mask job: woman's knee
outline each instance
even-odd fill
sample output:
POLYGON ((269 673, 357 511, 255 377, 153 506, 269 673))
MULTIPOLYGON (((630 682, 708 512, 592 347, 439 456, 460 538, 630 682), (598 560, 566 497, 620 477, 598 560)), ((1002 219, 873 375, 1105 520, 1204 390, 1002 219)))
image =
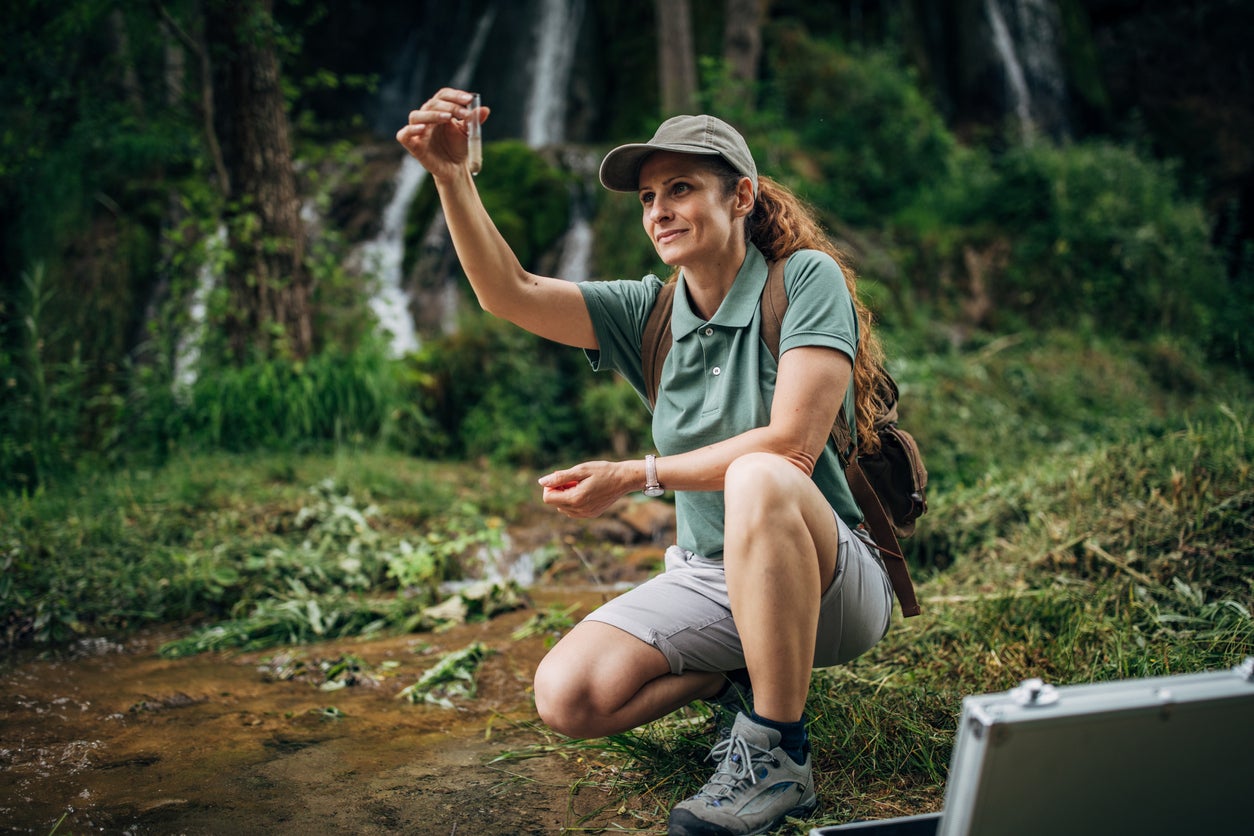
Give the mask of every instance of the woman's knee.
POLYGON ((539 663, 534 680, 534 694, 537 710, 542 720, 554 730, 571 737, 598 737, 613 723, 612 717, 639 689, 643 683, 657 674, 653 669, 665 661, 656 651, 616 628, 597 622, 581 622, 539 663))
POLYGON ((761 452, 755 452, 738 457, 728 467, 725 477, 725 493, 737 496, 745 495, 756 497, 768 498, 780 491, 784 491, 801 473, 789 460, 776 454, 761 452))
POLYGON ((542 721, 557 732, 573 737, 583 737, 581 733, 587 723, 590 697, 584 680, 551 655, 545 657, 537 668, 533 683, 536 708, 542 721))

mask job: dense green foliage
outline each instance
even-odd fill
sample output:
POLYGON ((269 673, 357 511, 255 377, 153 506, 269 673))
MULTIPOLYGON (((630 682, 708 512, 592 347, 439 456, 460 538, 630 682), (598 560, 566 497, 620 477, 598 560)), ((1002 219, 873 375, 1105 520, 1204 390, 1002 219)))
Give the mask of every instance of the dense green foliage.
MULTIPOLYGON (((952 260, 965 248, 996 254, 989 276, 1001 280, 984 289, 991 306, 986 321, 996 328, 1084 323, 1101 332, 1132 338, 1165 333, 1192 340, 1216 360, 1234 349, 1230 336, 1215 332, 1214 319, 1231 301, 1224 293, 1227 284, 1200 205, 1183 195, 1174 169, 1107 142, 1090 142, 1061 148, 1043 143, 1006 152, 995 158, 979 153, 963 154, 952 178, 925 194, 901 216, 900 229, 918 241, 913 250, 922 259, 952 260)), ((943 287, 937 282, 916 288, 955 303, 966 288, 943 287)), ((916 265, 921 274, 941 277, 946 273, 925 261, 916 265)))
MULTIPOLYGON (((486 143, 484 150, 484 171, 476 180, 484 204, 500 232, 523 265, 533 269, 568 227, 573 179, 540 154, 515 139, 486 143)), ((408 214, 406 257, 411 263, 421 250, 422 239, 438 207, 438 197, 434 185, 428 180, 424 184, 408 214)))
MULTIPOLYGON (((925 194, 942 182, 953 163, 954 140, 937 112, 891 51, 854 52, 812 39, 800 28, 782 27, 773 40, 775 76, 765 82, 772 93, 763 121, 770 119, 783 131, 791 132, 795 160, 781 159, 767 169, 791 172, 801 193, 846 223, 858 226, 871 225, 895 214, 921 194, 925 194)), ((779 149, 774 142, 757 146, 779 149)))
MULTIPOLYGON (((392 383, 420 399, 410 418, 381 416, 381 397, 352 383, 370 377, 358 358, 297 369, 270 366, 266 377, 215 377, 182 413, 196 419, 163 466, 90 472, 7 502, 0 512, 0 556, 6 569, 0 599, 9 641, 54 641, 156 621, 231 616, 239 625, 194 642, 252 642, 254 632, 300 638, 409 624, 435 596, 434 582, 461 575, 460 556, 476 548, 535 491, 530 468, 508 463, 523 457, 540 469, 613 448, 617 431, 632 446, 647 430, 638 396, 623 384, 584 388, 575 379, 589 374, 577 352, 548 349, 553 369, 520 362, 528 339, 500 323, 480 322, 404 363, 414 380, 392 383), (405 435, 430 439, 425 450, 482 460, 504 449, 503 464, 448 469, 374 445, 372 423, 398 424, 432 415, 433 421, 405 435), (347 423, 335 424, 317 413, 319 399, 302 392, 337 391, 347 423), (520 375, 536 397, 522 401, 507 383, 520 375), (569 434, 555 449, 531 447, 535 438, 561 439, 563 421, 569 434), (398 589, 422 589, 418 600, 391 600, 398 589), (305 623, 311 605, 320 613, 317 629, 305 623), (443 424, 442 397, 450 415, 472 416, 443 424), (559 378, 570 382, 565 392, 551 388, 559 378), (334 457, 317 453, 334 442, 334 457)), ((930 467, 933 509, 919 535, 904 542, 919 571, 943 585, 973 559, 998 567, 985 579, 999 588, 1019 588, 1043 555, 1062 568, 1078 558, 1090 569, 1108 553, 1169 585, 1173 578, 1200 587, 1206 600, 1250 580, 1248 418, 1249 385, 1241 378, 1160 382, 1149 359, 1118 344, 1058 335, 1004 340, 898 367, 908 425, 916 431, 930 467), (993 559, 1003 541, 1018 543, 1032 559, 993 559), (1187 542, 1190 564, 1158 560, 1187 542), (1155 512, 1158 496, 1171 505, 1173 516, 1155 512), (1221 560, 1205 568, 1196 562, 1204 553, 1221 560), (1160 526, 1187 525, 1179 533, 1163 534, 1160 526)))
MULTIPOLYGON (((19 60, 6 67, 4 113, 22 115, 5 127, 0 177, 5 203, 5 266, 14 277, 0 300, 0 363, 5 395, 0 407, 0 484, 28 490, 81 468, 192 448, 238 450, 337 443, 376 444, 415 455, 476 456, 520 462, 647 446, 647 418, 620 384, 591 376, 580 358, 473 315, 462 315, 458 334, 429 336, 418 355, 395 362, 374 339, 367 300, 372 279, 346 270, 353 244, 340 229, 320 227, 309 243, 319 354, 302 363, 272 358, 242 368, 228 361, 219 328, 226 300, 221 290, 206 293, 201 321, 189 315, 188 299, 231 255, 219 243, 220 198, 211 187, 193 90, 159 96, 163 39, 140 15, 84 1, 54 12, 23 5, 6 25, 19 60), (101 61, 117 79, 133 71, 140 91, 118 89, 84 68, 87 60, 101 61), (34 108, 36 95, 57 106, 34 108)), ((1067 145, 960 142, 895 47, 857 42, 794 9, 765 27, 763 77, 755 97, 724 102, 725 70, 716 58, 718 39, 701 34, 705 98, 744 128, 764 170, 799 190, 845 244, 905 375, 945 367, 954 346, 969 351, 1005 338, 1030 347, 1035 329, 1074 328, 1081 343, 1121 338, 1141 344, 1127 349, 1159 384, 1188 390, 1219 364, 1248 370, 1247 322, 1254 316, 1253 257, 1226 265, 1212 240, 1211 220, 1179 168, 1135 146, 1094 139, 1067 145)), ((479 184, 485 204, 525 266, 542 270, 568 223, 572 195, 585 188, 552 157, 504 140, 490 144, 479 184)), ((284 14, 283 48, 305 75, 289 79, 305 198, 329 218, 342 218, 344 195, 361 182, 363 153, 338 137, 313 143, 328 130, 309 107, 314 91, 361 85, 364 79, 319 68, 301 53, 301 27, 318 27, 325 8, 299 22, 284 14)), ((596 273, 611 279, 664 271, 639 226, 639 207, 630 195, 602 195, 595 206, 596 273)), ((1053 386, 1014 392, 1014 372, 993 367, 991 375, 1007 374, 1007 399, 1030 398, 1019 414, 1079 396, 1093 404, 1089 429, 1138 402, 1134 390, 1053 386)), ((426 183, 409 216, 405 268, 411 269, 436 208, 434 189, 426 183)), ((918 417, 947 460, 946 415, 965 407, 942 401, 918 417)), ((967 480, 990 463, 944 461, 938 478, 967 480)), ((1058 443, 1069 428, 1044 426, 1035 432, 1058 443)), ((639 14, 623 7, 606 18, 639 14)))

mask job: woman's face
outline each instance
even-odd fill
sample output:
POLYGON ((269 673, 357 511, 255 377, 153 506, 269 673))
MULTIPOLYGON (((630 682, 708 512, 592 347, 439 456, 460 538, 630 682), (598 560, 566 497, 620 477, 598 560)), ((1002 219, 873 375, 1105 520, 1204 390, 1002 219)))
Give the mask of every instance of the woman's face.
POLYGON ((721 178, 697 163, 691 155, 659 151, 649 156, 641 167, 638 183, 643 225, 661 259, 669 266, 694 266, 705 261, 717 261, 744 243, 743 217, 752 209, 752 192, 747 178, 742 180, 742 188, 726 197, 721 178))

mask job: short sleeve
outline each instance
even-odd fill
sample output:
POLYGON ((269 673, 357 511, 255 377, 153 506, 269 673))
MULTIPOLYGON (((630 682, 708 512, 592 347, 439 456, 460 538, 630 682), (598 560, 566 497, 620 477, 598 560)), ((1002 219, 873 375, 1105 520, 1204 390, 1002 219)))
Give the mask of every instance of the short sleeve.
POLYGON ((854 359, 858 340, 858 323, 855 307, 840 267, 832 257, 819 251, 807 250, 794 254, 787 262, 784 279, 788 300, 788 306, 781 326, 780 353, 801 346, 822 346, 837 349, 854 359))
POLYGON ((591 281, 579 284, 592 321, 599 349, 585 351, 594 371, 613 370, 619 372, 639 393, 644 391, 641 344, 646 321, 655 303, 663 282, 656 276, 650 274, 639 280, 591 281))

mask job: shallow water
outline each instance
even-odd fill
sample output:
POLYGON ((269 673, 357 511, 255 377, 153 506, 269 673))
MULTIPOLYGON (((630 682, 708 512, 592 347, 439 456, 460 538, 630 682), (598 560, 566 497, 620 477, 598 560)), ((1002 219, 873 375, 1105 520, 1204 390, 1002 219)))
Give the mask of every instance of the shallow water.
MULTIPOLYGON (((237 654, 205 654, 183 659, 161 659, 155 649, 174 635, 150 633, 117 644, 104 640, 82 643, 60 659, 9 656, 0 675, 0 833, 366 833, 499 834, 559 832, 607 801, 595 788, 572 789, 586 771, 577 761, 557 756, 489 762, 494 755, 545 741, 530 695, 532 673, 546 649, 544 636, 515 641, 510 634, 536 612, 532 607, 441 633, 346 641, 237 654), (479 670, 477 699, 455 701, 455 711, 396 698, 443 654, 479 641, 495 651, 479 670), (307 680, 276 680, 269 661, 285 651, 309 664, 350 654, 361 658, 376 681, 326 693, 307 680)), ((590 590, 555 593, 536 607, 580 605, 580 615, 610 593, 590 590)), ((612 827, 613 815, 593 817, 612 827)))

